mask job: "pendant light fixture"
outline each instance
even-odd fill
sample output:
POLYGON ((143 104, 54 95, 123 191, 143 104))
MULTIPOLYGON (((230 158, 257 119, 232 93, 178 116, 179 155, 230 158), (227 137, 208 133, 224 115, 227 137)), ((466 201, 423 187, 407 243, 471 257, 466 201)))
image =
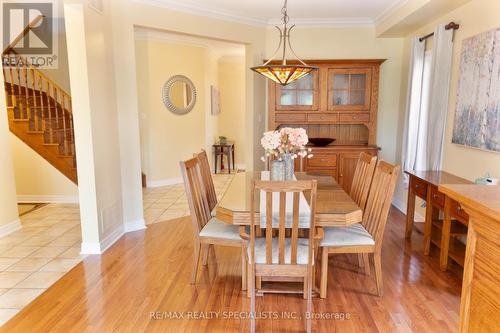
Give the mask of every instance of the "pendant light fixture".
POLYGON ((284 5, 281 11, 283 15, 282 19, 283 27, 284 28, 276 27, 280 33, 280 42, 273 56, 265 63, 261 66, 253 67, 250 69, 284 86, 290 83, 298 80, 310 74, 313 70, 317 70, 318 67, 308 65, 298 58, 291 46, 290 39, 290 32, 296 26, 294 25, 288 28, 289 17, 287 13, 287 0, 285 0, 284 5), (287 64, 286 56, 287 52, 287 47, 288 47, 293 56, 298 60, 299 64, 296 65, 292 64, 287 64), (282 59, 281 64, 270 64, 276 55, 281 50, 282 52, 282 59))

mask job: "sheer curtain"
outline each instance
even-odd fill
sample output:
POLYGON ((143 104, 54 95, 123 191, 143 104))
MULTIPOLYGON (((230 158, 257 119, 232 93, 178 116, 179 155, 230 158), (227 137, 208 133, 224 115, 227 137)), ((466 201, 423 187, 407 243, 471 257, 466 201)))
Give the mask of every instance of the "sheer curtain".
POLYGON ((441 167, 444 136, 448 106, 449 90, 451 71, 453 30, 446 30, 444 25, 439 25, 434 33, 434 44, 432 52, 425 53, 425 41, 421 42, 416 37, 412 41, 412 45, 405 125, 403 141, 402 162, 404 170, 439 170, 441 167))
MULTIPOLYGON (((420 116, 422 112, 423 75, 424 71, 425 41, 420 42, 417 36, 412 39, 411 55, 409 69, 409 75, 407 101, 404 134, 403 141, 402 162, 403 170, 414 170, 418 158, 417 149, 419 136, 419 132, 423 130, 420 125, 420 116)), ((404 179, 407 179, 406 174, 404 179)))
POLYGON ((432 52, 432 60, 430 84, 428 130, 426 150, 426 169, 431 170, 440 170, 442 165, 442 160, 444 139, 446 123, 446 118, 448 111, 450 84, 452 64, 453 46, 453 29, 446 30, 444 24, 440 24, 437 28, 434 34, 434 44, 432 52))

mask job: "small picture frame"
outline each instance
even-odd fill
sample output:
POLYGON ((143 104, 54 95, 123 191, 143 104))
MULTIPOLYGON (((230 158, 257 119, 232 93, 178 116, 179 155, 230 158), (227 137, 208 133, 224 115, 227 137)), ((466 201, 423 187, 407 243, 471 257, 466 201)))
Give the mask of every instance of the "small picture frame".
POLYGON ((211 114, 214 116, 219 115, 221 111, 220 108, 220 92, 216 87, 212 85, 211 88, 211 114))

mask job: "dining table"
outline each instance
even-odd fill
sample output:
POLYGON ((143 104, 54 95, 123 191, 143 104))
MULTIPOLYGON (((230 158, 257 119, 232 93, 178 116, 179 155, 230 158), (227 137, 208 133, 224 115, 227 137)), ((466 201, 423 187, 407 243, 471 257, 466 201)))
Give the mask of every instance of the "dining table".
MULTIPOLYGON (((362 221, 362 211, 359 207, 335 180, 332 176, 326 174, 311 172, 296 172, 294 175, 297 180, 317 180, 316 212, 315 217, 315 226, 322 232, 323 227, 345 227, 362 221)), ((251 195, 252 180, 265 180, 269 179, 269 174, 262 172, 245 172, 237 173, 231 181, 224 195, 219 201, 216 207, 216 218, 223 222, 239 226, 240 232, 245 233, 245 227, 250 225, 251 195)), ((273 279, 256 277, 256 282, 260 289, 261 282, 270 281, 280 281, 279 276, 273 279)), ((255 223, 258 224, 260 220, 259 205, 257 204, 255 208, 255 223)), ((313 297, 319 296, 319 290, 316 285, 313 288, 313 297)), ((255 191, 255 202, 258 203, 260 199, 260 191, 255 191)), ((310 201, 310 194, 304 193, 305 199, 310 201)), ((287 279, 288 283, 293 280, 287 279)))
MULTIPOLYGON (((315 225, 318 227, 345 227, 362 221, 362 210, 341 187, 332 176, 326 174, 310 172, 296 172, 294 177, 298 180, 317 180, 316 218, 315 225)), ((263 176, 263 172, 243 172, 235 174, 224 195, 220 200, 216 208, 216 218, 221 221, 230 224, 242 226, 250 225, 251 192, 251 183, 253 179, 260 180, 263 176)), ((255 222, 259 224, 260 218, 258 205, 256 205, 255 222)), ((256 191, 256 195, 255 202, 259 202, 260 191, 256 191)), ((309 196, 305 195, 308 201, 309 196)))

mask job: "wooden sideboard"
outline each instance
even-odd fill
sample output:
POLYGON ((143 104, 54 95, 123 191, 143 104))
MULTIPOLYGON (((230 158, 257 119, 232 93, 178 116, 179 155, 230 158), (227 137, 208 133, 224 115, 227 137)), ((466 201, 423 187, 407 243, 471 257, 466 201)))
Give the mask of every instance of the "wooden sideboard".
POLYGON ((304 162, 305 171, 326 173, 334 177, 345 191, 349 192, 357 161, 360 153, 364 152, 374 155, 378 155, 378 148, 376 144, 377 118, 380 66, 386 60, 380 59, 366 59, 364 60, 306 60, 308 64, 318 66, 318 70, 303 78, 284 87, 269 81, 268 88, 268 129, 272 130, 285 126, 305 128, 309 137, 325 137, 337 139, 334 143, 325 147, 318 147, 312 146, 314 157, 304 162))
POLYGON ((470 217, 462 288, 459 328, 459 332, 495 332, 499 330, 500 308, 500 186, 476 185, 447 185, 439 185, 439 191, 460 203, 470 217))
POLYGON ((443 171, 413 171, 404 171, 409 177, 409 182, 407 206, 406 239, 411 237, 414 222, 415 204, 416 196, 426 201, 426 209, 424 227, 424 254, 429 255, 430 247, 431 243, 440 248, 440 267, 444 272, 447 268, 449 257, 462 266, 464 265, 465 249, 465 245, 458 240, 453 238, 453 236, 466 235, 469 217, 462 208, 459 203, 439 191, 439 185, 444 184, 472 184, 472 182, 443 171), (442 220, 439 215, 439 211, 444 212, 442 220))

